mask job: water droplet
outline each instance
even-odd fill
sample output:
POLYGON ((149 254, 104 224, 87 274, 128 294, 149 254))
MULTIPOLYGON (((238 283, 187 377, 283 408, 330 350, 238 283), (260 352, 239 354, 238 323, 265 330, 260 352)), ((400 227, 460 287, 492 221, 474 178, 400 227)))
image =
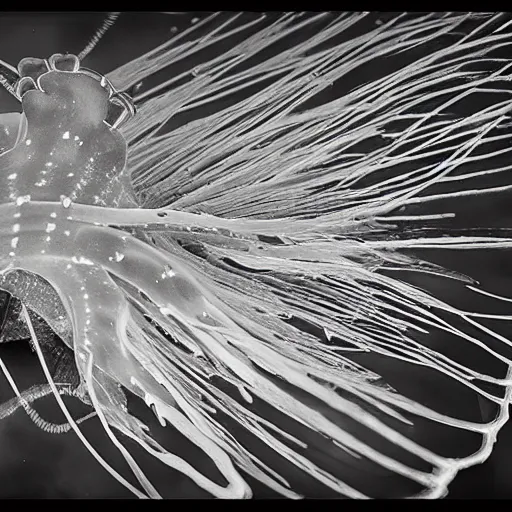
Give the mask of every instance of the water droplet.
POLYGON ((162 276, 163 278, 165 274, 166 277, 174 277, 176 274, 169 265, 166 265, 164 268, 164 275, 162 276))
POLYGON ((72 202, 70 198, 65 196, 61 196, 61 202, 64 208, 68 208, 71 206, 72 202))
POLYGON ((23 205, 25 203, 30 202, 31 198, 31 196, 29 195, 25 195, 23 196, 19 196, 16 200, 16 205, 19 206, 23 205))

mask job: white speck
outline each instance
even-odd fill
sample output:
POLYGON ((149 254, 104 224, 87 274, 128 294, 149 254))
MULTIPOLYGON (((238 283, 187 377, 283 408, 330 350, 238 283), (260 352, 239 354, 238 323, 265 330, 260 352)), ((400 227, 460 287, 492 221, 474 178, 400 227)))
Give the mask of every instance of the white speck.
POLYGON ((94 162, 94 158, 92 157, 90 157, 89 160, 91 163, 94 162))
POLYGON ((51 241, 51 236, 47 236, 49 237, 46 237, 46 241, 48 242, 51 241))
POLYGON ((73 256, 72 258, 72 262, 80 264, 91 265, 95 264, 90 260, 81 256, 79 257, 73 256))
POLYGON ((22 215, 21 214, 20 212, 16 212, 13 216, 14 218, 18 218, 22 215))
POLYGON ((39 251, 42 253, 40 254, 45 254, 46 251, 44 250, 39 251))
POLYGON ((54 212, 53 211, 50 215, 50 217, 55 218, 57 217, 57 214, 54 212))
POLYGON ((45 165, 47 167, 52 167, 53 165, 54 164, 50 161, 48 162, 46 162, 45 165))
POLYGON ((31 139, 27 139, 25 143, 28 147, 31 143, 32 142, 31 139))
POLYGON ((54 223, 47 223, 46 232, 49 233, 55 230, 56 226, 54 223))
POLYGON ((83 145, 83 141, 80 141, 79 144, 79 146, 82 146, 83 145))
POLYGON ((12 226, 12 230, 15 234, 16 233, 20 231, 20 224, 17 223, 12 226))
POLYGON ((66 267, 66 269, 71 269, 72 267, 72 265, 71 264, 67 264, 66 267))
POLYGON ((68 173, 67 177, 68 176, 69 177, 73 177, 74 175, 74 173, 68 173))
POLYGON ((89 297, 87 293, 86 292, 83 296, 84 299, 88 299, 89 297))
POLYGON ((14 174, 10 174, 8 177, 9 180, 13 180, 16 179, 17 175, 16 173, 12 173, 14 174))
POLYGON ((118 262, 122 261, 124 258, 124 254, 122 254, 116 251, 115 256, 115 261, 118 262))
POLYGON ((79 141, 79 137, 76 135, 75 134, 74 139, 75 141, 79 141))
POLYGON ((65 196, 61 196, 61 202, 64 208, 69 208, 72 202, 70 198, 65 196))
POLYGON ((66 140, 70 138, 70 134, 69 131, 65 131, 62 137, 62 138, 66 140))
POLYGON ((48 172, 44 170, 42 171, 41 172, 42 175, 46 175, 47 173, 48 172))
POLYGON ((86 313, 91 313, 91 312, 90 308, 87 308, 85 309, 86 313))
POLYGON ((17 246, 19 238, 17 237, 13 237, 11 240, 11 246, 14 250, 17 246))
POLYGON ((19 206, 20 206, 25 203, 30 202, 31 198, 31 196, 30 195, 26 195, 24 196, 19 196, 16 200, 16 205, 19 206))
POLYGON ((9 251, 9 256, 12 257, 16 256, 15 255, 15 253, 11 251, 10 253, 9 251))
POLYGON ((167 265, 167 266, 164 267, 164 273, 162 273, 162 279, 164 279, 167 277, 173 277, 177 274, 171 269, 171 267, 167 265))
POLYGON ((87 320, 86 323, 86 325, 90 325, 90 320, 87 320))
POLYGON ((70 231, 69 230, 65 230, 64 233, 66 236, 70 236, 70 231))
POLYGON ((48 182, 44 179, 41 179, 39 182, 35 183, 35 186, 41 187, 45 185, 48 182))

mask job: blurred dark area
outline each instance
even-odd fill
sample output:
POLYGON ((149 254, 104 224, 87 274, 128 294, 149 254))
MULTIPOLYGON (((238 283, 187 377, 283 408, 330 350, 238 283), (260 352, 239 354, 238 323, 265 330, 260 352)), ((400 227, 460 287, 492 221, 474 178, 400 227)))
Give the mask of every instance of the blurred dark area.
MULTIPOLYGON (((133 497, 101 468, 74 434, 52 435, 40 431, 21 410, 5 421, 0 421, 0 498, 64 498, 133 497)), ((80 53, 106 17, 106 13, 0 13, 0 59, 15 66, 24 56, 47 57, 55 53, 80 53)), ((106 73, 166 41, 170 35, 189 26, 200 13, 170 15, 144 12, 123 13, 84 61, 83 65, 102 73, 106 73)), ((472 498, 512 498, 512 487, 509 483, 508 451, 512 444, 512 425, 506 425, 500 433, 493 453, 486 463, 461 472, 451 485, 448 499, 472 498)), ((448 255, 432 256, 436 262, 475 276, 493 293, 510 294, 512 282, 512 266, 509 251, 496 251, 495 255, 475 251, 461 263, 453 252, 448 255)), ((0 354, 16 377, 20 389, 44 381, 37 359, 27 341, 0 345, 0 354)), ((499 218, 502 225, 512 226, 512 217, 510 207, 511 193, 494 196, 476 212, 471 204, 462 213, 467 225, 472 226, 473 216, 499 218)), ((114 460, 119 467, 126 467, 95 419, 84 424, 84 431, 88 437, 97 441, 98 450, 109 460, 114 460)), ((173 497, 207 497, 206 493, 197 489, 188 479, 177 472, 172 472, 173 497)), ((4 90, 0 88, 0 112, 19 111, 19 103, 4 90)), ((0 402, 9 399, 12 395, 4 378, 0 376, 0 402)), ((44 403, 49 417, 59 414, 55 405, 45 398, 44 403)))

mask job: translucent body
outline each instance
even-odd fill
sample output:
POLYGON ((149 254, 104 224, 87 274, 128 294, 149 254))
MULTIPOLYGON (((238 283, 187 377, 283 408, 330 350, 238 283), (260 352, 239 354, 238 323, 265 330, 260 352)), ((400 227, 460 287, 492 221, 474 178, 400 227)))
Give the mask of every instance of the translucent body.
MULTIPOLYGON (((199 288, 182 264, 170 265, 170 259, 129 235, 106 228, 93 227, 72 221, 68 208, 73 201, 119 207, 135 205, 128 176, 125 171, 126 143, 119 133, 104 123, 107 111, 108 94, 97 81, 80 73, 53 71, 43 74, 37 82, 42 89, 28 92, 22 97, 27 131, 21 123, 16 145, 0 157, 0 166, 5 170, 2 203, 12 203, 16 209, 11 213, 12 224, 1 232, 1 245, 6 248, 1 258, 5 278, 4 288, 20 298, 52 326, 59 312, 48 298, 55 290, 61 299, 73 325, 72 346, 88 386, 102 385, 95 406, 104 408, 106 413, 113 407, 119 408, 122 402, 116 398, 118 383, 147 401, 162 403, 160 414, 173 422, 184 423, 184 428, 207 452, 216 448, 176 411, 169 409, 174 400, 129 352, 126 330, 129 317, 129 306, 121 291, 111 280, 109 272, 144 290, 156 305, 172 313, 177 305, 176 317, 183 311, 186 317, 199 322, 208 308, 199 288), (19 297, 15 284, 7 287, 9 272, 23 270, 44 278, 52 288, 42 285, 37 296, 19 297), (57 201, 61 204, 46 216, 41 209, 30 209, 30 201, 57 201), (90 353, 99 372, 87 376, 86 363, 90 353)), ((218 453, 234 476, 229 478, 228 497, 233 486, 242 496, 248 487, 234 471, 226 456, 218 453)), ((220 496, 225 492, 191 469, 191 477, 220 496)), ((127 427, 138 429, 125 411, 121 418, 127 427)))
POLYGON ((20 135, 15 148, 1 155, 2 174, 1 191, 1 202, 5 203, 30 194, 31 200, 60 201, 62 196, 84 204, 96 204, 115 207, 136 206, 129 177, 125 170, 126 160, 126 143, 120 134, 105 124, 108 104, 108 94, 99 82, 91 77, 77 73, 53 70, 40 76, 38 84, 43 90, 31 90, 24 93, 22 103, 24 116, 19 115, 18 123, 19 131, 15 126, 16 114, 4 114, 2 121, 11 134, 20 135))
MULTIPOLYGON (((163 87, 141 93, 139 115, 119 133, 101 122, 108 96, 87 75, 52 71, 39 77, 41 88, 50 92, 28 91, 22 99, 28 127, 12 150, 0 156, 13 184, 0 207, 4 286, 43 318, 72 346, 84 387, 113 443, 112 427, 135 440, 156 458, 190 476, 197 483, 218 497, 248 497, 251 492, 235 466, 287 497, 299 496, 264 451, 268 449, 337 495, 359 498, 378 496, 442 496, 457 470, 485 460, 506 417, 510 391, 510 341, 479 322, 482 317, 507 320, 508 316, 465 311, 396 278, 377 272, 382 268, 424 272, 470 284, 471 280, 399 252, 400 247, 459 248, 511 246, 508 237, 398 231, 392 226, 410 220, 423 221, 421 214, 388 215, 399 207, 436 200, 430 189, 453 178, 469 184, 477 172, 464 167, 491 132, 507 119, 508 100, 457 118, 443 110, 494 82, 505 69, 475 77, 462 66, 501 41, 500 26, 489 36, 457 42, 325 104, 300 111, 306 101, 366 61, 415 48, 436 35, 455 32, 464 16, 425 17, 376 28, 326 50, 324 44, 364 18, 364 14, 342 15, 289 50, 226 77, 224 73, 237 63, 244 63, 280 40, 281 34, 314 24, 298 15, 285 15, 193 72, 191 82, 168 91, 163 87), (227 484, 215 483, 162 447, 127 408, 123 388, 141 397, 163 423, 171 423, 213 460, 227 484), (162 134, 157 131, 173 114, 226 95, 235 95, 248 83, 272 78, 276 82, 202 119, 162 134), (440 408, 415 398, 412 385, 398 389, 378 372, 388 364, 399 371, 430 372, 425 389, 442 395, 440 408), (473 433, 478 442, 454 456, 419 438, 422 431, 451 440, 473 433), (472 397, 486 412, 461 417, 449 405, 463 397, 472 397), (45 278, 34 282, 40 294, 30 293, 8 274, 18 269, 45 278), (463 356, 471 350, 500 364, 487 373, 463 356), (61 326, 49 294, 57 293, 70 324, 61 326), (427 336, 430 330, 446 332, 450 341, 440 347, 427 336), (132 181, 146 206, 159 206, 153 210, 133 207, 132 181), (42 170, 52 159, 65 173, 43 174, 42 170), (131 176, 125 166, 125 138, 130 143, 131 176), (264 449, 254 451, 244 435, 257 440, 264 449), (41 142, 25 144, 30 133, 41 142), (466 333, 466 324, 480 332, 466 333)), ((127 88, 165 65, 189 56, 188 42, 174 49, 170 43, 111 74, 112 82, 127 88)), ((149 497, 159 494, 122 447, 116 443, 149 497)), ((198 41, 199 49, 218 42, 225 50, 222 31, 198 41)), ((432 217, 442 222, 448 215, 443 211, 432 217)))

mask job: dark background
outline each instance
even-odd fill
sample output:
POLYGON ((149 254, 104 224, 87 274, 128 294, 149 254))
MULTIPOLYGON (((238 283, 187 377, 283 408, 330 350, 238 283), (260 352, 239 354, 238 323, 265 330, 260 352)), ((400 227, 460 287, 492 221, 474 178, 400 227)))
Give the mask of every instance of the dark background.
MULTIPOLYGON (((73 434, 57 436, 42 433, 29 420, 22 411, 0 423, 0 497, 127 497, 131 496, 102 469, 73 434)), ((58 52, 79 53, 105 18, 105 13, 2 13, 0 17, 0 59, 15 65, 25 56, 45 57, 58 52)), ((167 40, 174 25, 180 30, 189 25, 195 14, 179 15, 166 15, 154 13, 123 13, 115 25, 85 60, 83 65, 102 73, 109 71, 167 40)), ((450 498, 512 498, 508 458, 512 437, 512 426, 507 426, 501 431, 494 453, 485 464, 461 472, 451 487, 450 498)), ((464 271, 471 275, 476 273, 488 290, 506 295, 512 283, 512 271, 508 250, 495 255, 469 255, 464 263, 464 271)), ((0 347, 0 355, 8 362, 21 387, 34 381, 42 382, 36 359, 27 345, 19 342, 18 346, 0 347)), ((481 207, 478 214, 510 219, 510 194, 502 194, 481 207)), ((188 480, 176 473, 172 480, 175 497, 196 497, 198 492, 188 480)), ((85 426, 84 432, 97 438, 101 453, 116 457, 95 420, 85 426)), ((19 109, 17 102, 0 89, 0 113, 19 109)), ((445 262, 454 269, 459 265, 451 254, 445 262)), ((45 403, 51 417, 53 405, 45 403)), ((9 396, 0 392, 2 400, 9 396)))

